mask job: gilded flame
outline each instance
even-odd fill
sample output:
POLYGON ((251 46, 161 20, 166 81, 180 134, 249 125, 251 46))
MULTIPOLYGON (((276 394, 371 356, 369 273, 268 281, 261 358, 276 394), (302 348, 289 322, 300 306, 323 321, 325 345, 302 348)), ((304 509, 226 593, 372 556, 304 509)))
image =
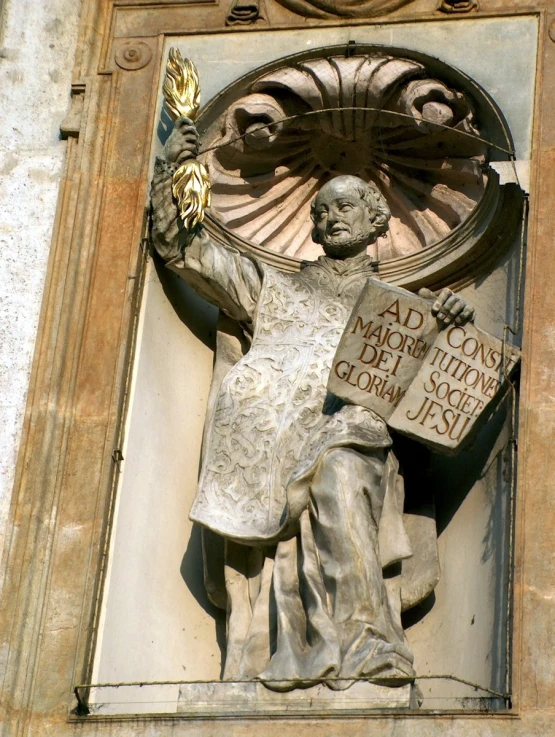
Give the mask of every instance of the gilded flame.
POLYGON ((204 165, 195 159, 191 159, 180 166, 173 175, 172 191, 178 203, 181 218, 187 231, 192 231, 203 221, 206 208, 210 207, 211 195, 211 188, 208 171, 204 165))
POLYGON ((194 120, 197 116, 200 105, 200 90, 198 72, 195 65, 188 59, 183 59, 178 48, 172 47, 169 52, 163 88, 164 97, 171 116, 174 120, 180 117, 187 117, 194 120))
MULTIPOLYGON (((172 191, 177 201, 181 218, 187 231, 191 232, 203 221, 206 208, 210 207, 211 189, 208 172, 205 166, 195 159, 191 159, 180 165, 173 176, 172 191)), ((189 59, 183 59, 178 48, 170 48, 163 88, 164 95, 167 107, 174 120, 180 117, 187 117, 194 121, 200 106, 200 89, 197 69, 189 59)))

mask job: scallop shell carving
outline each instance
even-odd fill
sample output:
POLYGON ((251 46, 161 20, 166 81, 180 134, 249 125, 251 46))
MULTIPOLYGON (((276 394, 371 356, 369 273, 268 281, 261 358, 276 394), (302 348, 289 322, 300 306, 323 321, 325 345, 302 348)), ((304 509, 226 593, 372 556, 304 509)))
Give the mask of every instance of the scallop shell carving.
POLYGON ((484 167, 486 147, 479 139, 480 132, 471 103, 464 94, 427 75, 424 65, 416 61, 384 55, 359 55, 314 59, 279 68, 259 78, 251 86, 248 94, 235 101, 220 119, 218 136, 203 141, 204 148, 218 147, 203 154, 213 185, 213 212, 225 227, 248 241, 283 254, 302 259, 316 259, 323 251, 311 240, 310 202, 324 183, 337 174, 350 173, 377 184, 392 210, 389 233, 380 240, 378 258, 385 260, 414 253, 441 240, 468 217, 484 193, 486 182, 484 167))

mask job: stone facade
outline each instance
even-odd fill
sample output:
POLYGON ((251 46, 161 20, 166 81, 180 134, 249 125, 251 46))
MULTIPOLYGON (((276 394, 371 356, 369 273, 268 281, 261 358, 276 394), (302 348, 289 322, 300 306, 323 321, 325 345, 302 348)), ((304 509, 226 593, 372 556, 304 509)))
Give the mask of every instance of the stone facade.
POLYGON ((3 547, 4 536, 19 447, 51 240, 55 224, 56 205, 63 173, 66 142, 60 137, 60 128, 69 110, 72 69, 76 49, 80 4, 71 0, 55 0, 49 3, 19 2, 8 0, 1 5, 2 36, 0 65, 2 117, 0 123, 0 195, 2 202, 0 237, 4 266, 0 280, 2 323, 0 330, 0 403, 2 415, 0 438, 0 551, 3 547))
MULTIPOLYGON (((140 379, 148 389, 167 367, 161 357, 144 370, 129 357, 144 359, 145 325, 157 340, 162 330, 177 337, 183 333, 178 317, 163 323, 162 286, 175 297, 176 283, 159 278, 146 258, 146 207, 159 119, 161 73, 167 32, 196 44, 202 58, 202 35, 214 32, 223 59, 231 3, 202 3, 83 0, 78 49, 72 72, 77 6, 59 1, 46 8, 5 5, 4 50, 6 109, 18 112, 4 117, 6 147, 2 157, 3 172, 18 178, 5 230, 11 275, 7 282, 9 329, 21 348, 7 338, 7 375, 21 378, 7 390, 6 501, 14 488, 3 565, 5 580, 0 620, 3 683, 1 735, 119 735, 215 735, 221 729, 237 737, 255 729, 285 736, 321 729, 330 734, 483 735, 521 737, 554 734, 555 642, 551 436, 555 432, 553 311, 555 269, 551 255, 555 232, 555 189, 551 172, 555 142, 552 90, 555 55, 552 2, 537 0, 524 7, 516 0, 482 0, 478 3, 394 2, 368 2, 370 22, 353 12, 348 1, 332 4, 342 15, 308 12, 309 0, 255 3, 245 16, 240 2, 234 2, 235 16, 255 22, 235 25, 246 38, 277 26, 296 34, 310 29, 337 35, 346 48, 359 32, 416 35, 417 25, 449 45, 463 23, 477 30, 504 18, 537 23, 537 92, 534 105, 523 336, 518 479, 507 493, 516 499, 516 523, 510 534, 514 560, 508 568, 512 607, 509 648, 501 642, 495 654, 510 663, 509 696, 491 713, 480 712, 479 703, 402 712, 387 711, 369 716, 312 715, 270 719, 256 714, 220 721, 181 709, 163 715, 159 695, 122 715, 86 713, 87 687, 99 662, 102 637, 111 656, 133 626, 132 616, 108 630, 106 623, 119 607, 109 604, 114 589, 125 606, 125 586, 110 587, 110 581, 122 581, 132 589, 151 563, 146 554, 139 567, 116 523, 136 508, 137 497, 116 492, 124 462, 143 446, 157 464, 153 427, 124 421, 133 415, 140 379), (45 81, 59 89, 58 109, 40 107, 45 81), (31 71, 37 59, 56 53, 63 35, 63 54, 52 59, 52 69, 31 71), (144 282, 159 312, 139 309, 144 282), (23 29, 39 48, 20 57, 23 29), (43 214, 58 196, 56 227, 43 214), (33 303, 33 314, 22 320, 21 305, 33 303), (20 441, 24 398, 30 386, 26 417, 20 441), (71 115, 65 118, 70 78, 72 97, 71 115), (60 124, 68 137, 67 144, 56 140, 60 124), (50 261, 43 289, 47 250, 51 235, 50 261), (35 335, 36 341, 31 378, 27 380, 35 335), (41 327, 36 328, 41 292, 41 327)), ((185 294, 194 319, 187 324, 190 373, 200 392, 177 402, 194 429, 182 470, 193 485, 200 442, 216 323, 212 311, 185 294)), ((500 260, 502 274, 516 276, 512 305, 498 307, 499 272, 460 282, 466 298, 477 293, 488 332, 514 312, 519 280, 513 262, 500 260)), ((137 617, 157 616, 171 594, 153 565, 153 587, 137 607, 137 617)), ((462 505, 463 521, 457 535, 443 541, 454 557, 482 532, 474 527, 476 507, 462 505)), ((433 628, 417 630, 414 639, 422 653, 442 639, 441 620, 433 628)), ((451 579, 445 601, 456 601, 456 584, 470 592, 478 584, 461 561, 461 578, 451 579)), ((480 623, 466 611, 459 633, 463 652, 480 623)), ((512 62, 511 34, 490 38, 512 62)), ((218 338, 226 350, 238 338, 220 328, 218 338)), ((216 661, 206 665, 204 678, 217 679, 216 661)), ((151 680, 166 680, 163 669, 148 668, 151 680)), ((206 620, 198 617, 198 637, 207 637, 206 620)), ((156 477, 171 482, 172 471, 164 466, 156 477)), ((192 645, 195 658, 202 660, 206 651, 192 645)), ((485 458, 484 496, 491 463, 485 458)), ((515 116, 526 107, 519 96, 515 116)), ((171 519, 155 520, 151 524, 171 525, 171 519)), ((447 675, 457 675, 446 657, 447 675)), ((146 492, 137 474, 137 493, 146 492)), ((127 700, 137 701, 139 685, 127 700)), ((252 44, 252 57, 263 53, 252 44)), ((204 57, 214 57, 211 44, 204 57)))

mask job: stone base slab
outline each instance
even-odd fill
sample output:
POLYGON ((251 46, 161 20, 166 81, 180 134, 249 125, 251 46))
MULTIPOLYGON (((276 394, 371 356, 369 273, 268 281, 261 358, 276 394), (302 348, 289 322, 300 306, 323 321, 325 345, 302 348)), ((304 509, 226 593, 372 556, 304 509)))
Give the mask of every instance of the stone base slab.
POLYGON ((273 714, 362 713, 371 710, 396 709, 411 708, 411 684, 398 687, 383 686, 365 682, 356 682, 346 690, 335 691, 324 685, 284 692, 271 691, 260 682, 244 683, 219 683, 185 684, 180 687, 177 712, 195 715, 210 715, 268 713, 273 714))

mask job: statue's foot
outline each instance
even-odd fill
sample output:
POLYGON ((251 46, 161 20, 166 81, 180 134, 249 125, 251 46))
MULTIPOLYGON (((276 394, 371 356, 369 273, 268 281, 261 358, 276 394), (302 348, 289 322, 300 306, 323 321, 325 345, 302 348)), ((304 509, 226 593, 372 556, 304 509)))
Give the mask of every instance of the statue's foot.
POLYGON ((332 689, 343 690, 355 682, 352 678, 363 680, 380 685, 395 687, 403 686, 414 681, 416 675, 412 665, 412 654, 404 643, 389 643, 372 637, 355 643, 358 647, 352 647, 344 658, 339 673, 341 680, 329 684, 332 689))
POLYGON ((414 682, 416 675, 412 667, 409 672, 393 666, 390 666, 369 679, 369 681, 378 685, 393 687, 399 687, 414 682))

